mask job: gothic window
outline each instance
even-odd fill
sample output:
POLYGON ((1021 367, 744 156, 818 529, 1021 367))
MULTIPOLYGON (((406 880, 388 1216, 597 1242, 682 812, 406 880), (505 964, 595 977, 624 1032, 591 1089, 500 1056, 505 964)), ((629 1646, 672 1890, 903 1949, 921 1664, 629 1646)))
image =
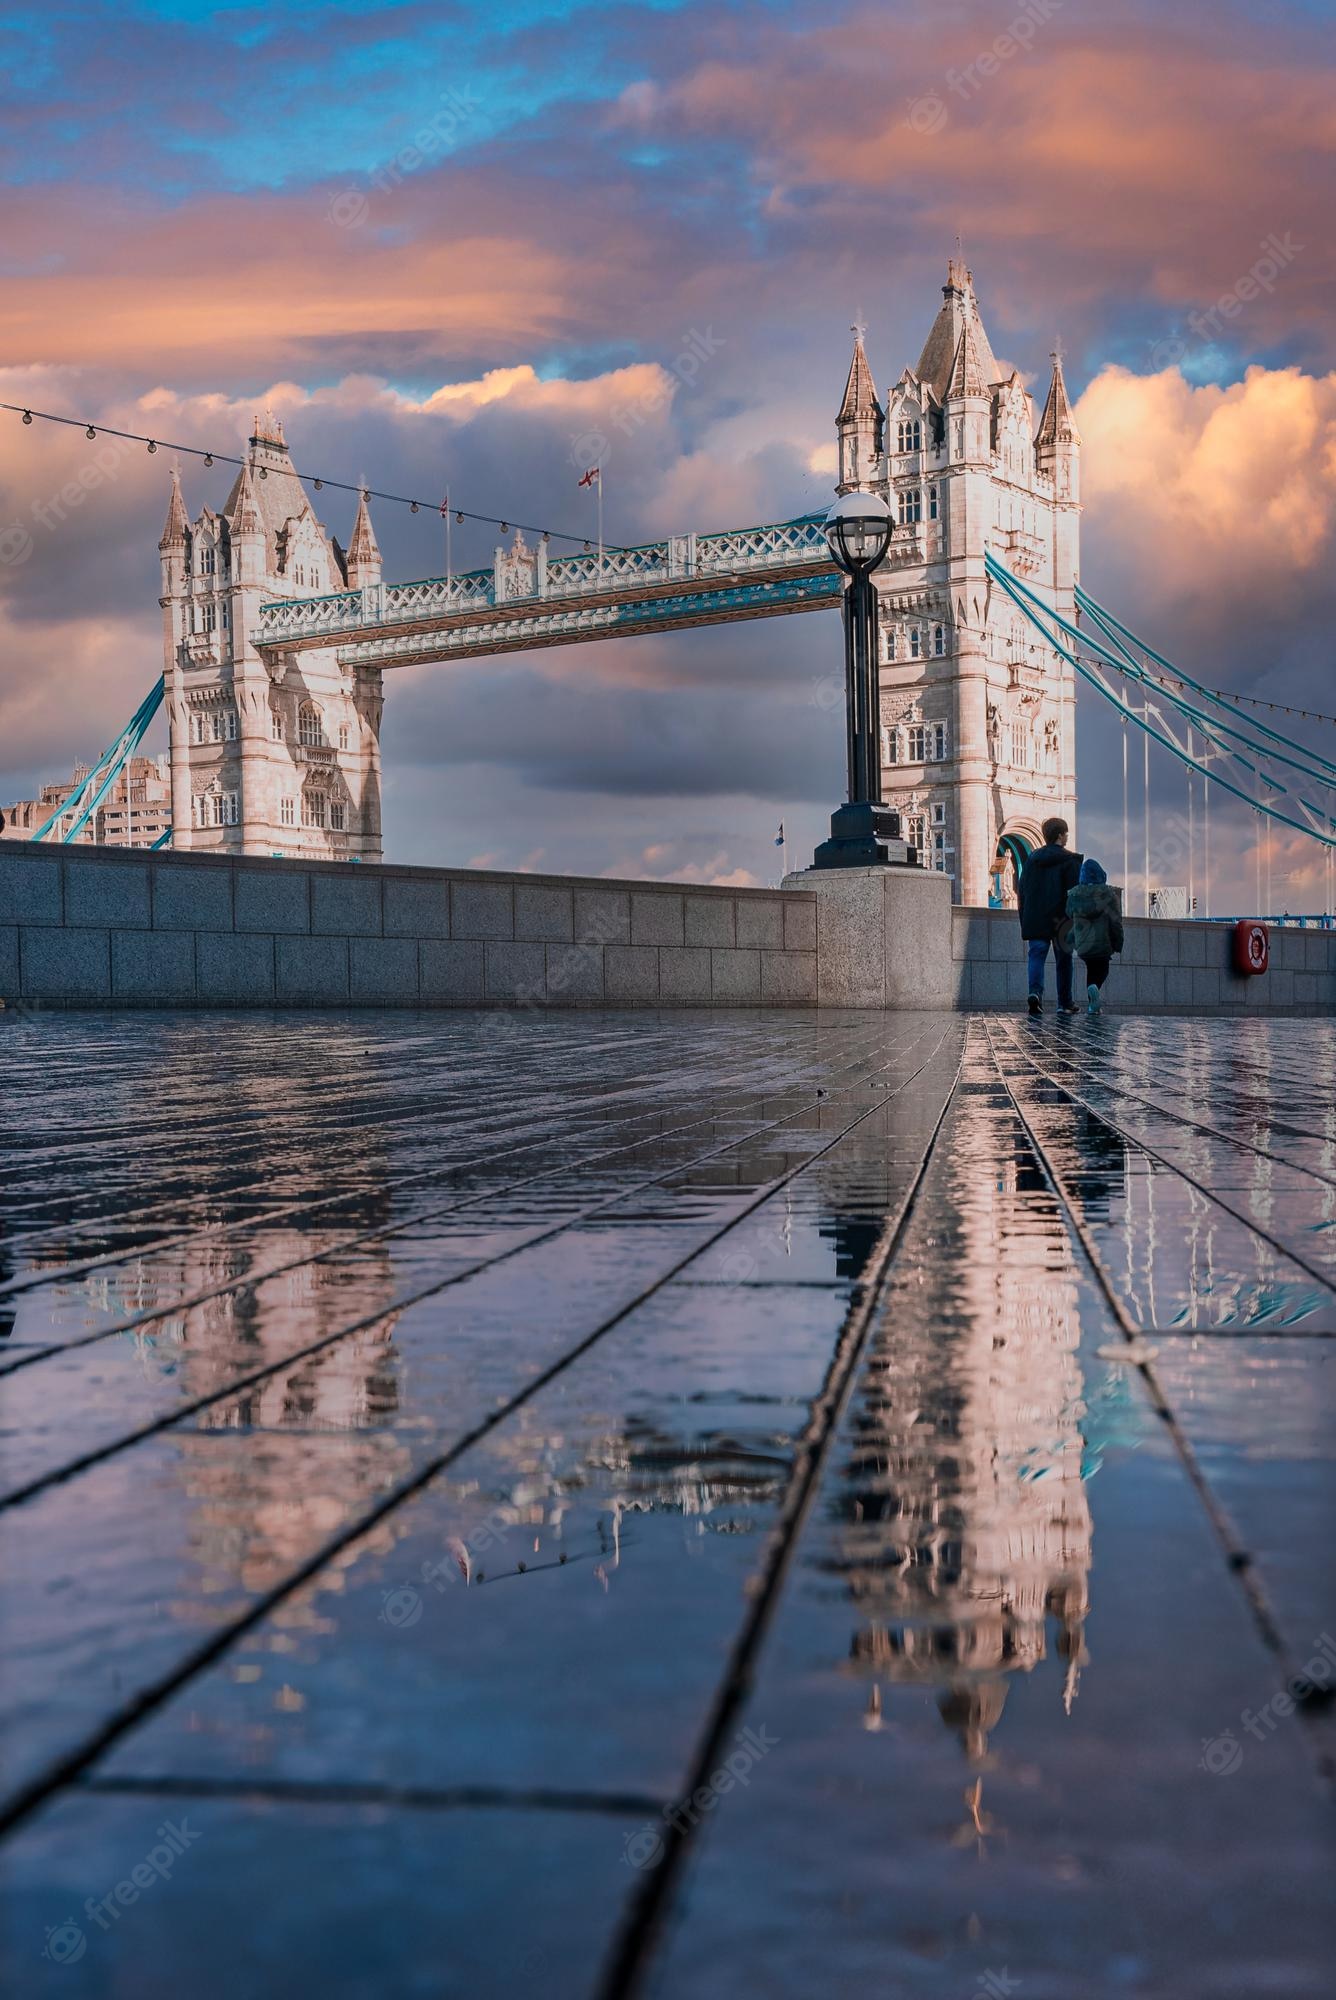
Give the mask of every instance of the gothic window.
POLYGON ((206 633, 215 631, 217 619, 216 607, 213 602, 207 602, 203 607, 203 628, 206 633))
POLYGON ((883 761, 888 764, 897 764, 900 760, 899 755, 900 741, 899 730, 893 726, 883 730, 883 761))
POLYGON ((224 600, 221 605, 220 610, 220 621, 223 628, 228 628, 230 625, 230 610, 228 602, 224 600))
POLYGON ((894 627, 885 627, 882 633, 883 660, 887 663, 893 663, 896 658, 896 632, 894 627))
POLYGON ((325 795, 319 792, 304 792, 302 799, 302 822, 304 826, 324 829, 326 824, 327 804, 325 795))
POLYGON ((271 708, 270 717, 271 740, 282 743, 285 739, 285 733, 282 712, 276 708, 271 708))
POLYGON ((934 827, 944 827, 946 822, 946 808, 944 802, 932 803, 931 810, 931 822, 934 827))
POLYGON ((314 705, 307 703, 302 706, 299 713, 299 743, 305 747, 320 747, 324 741, 320 712, 314 705))
POLYGON ((213 547, 207 545, 202 548, 200 564, 201 573, 205 575, 213 575, 215 571, 215 551, 213 547))
POLYGON ((898 425, 898 448, 901 453, 921 451, 922 445, 922 437, 921 420, 915 419, 901 419, 898 425))
POLYGON ((346 751, 349 747, 349 726, 345 723, 340 725, 339 730, 339 749, 346 751))
POLYGON ((939 519, 939 489, 937 484, 933 483, 928 486, 928 517, 931 522, 939 519))
POLYGON ((305 581, 304 568, 299 563, 295 570, 295 581, 298 586, 302 586, 305 581))
POLYGON ((933 653, 935 657, 943 657, 946 651, 945 632, 944 628, 940 623, 933 627, 933 653))
POLYGON ((921 812, 908 815, 906 819, 906 837, 908 844, 922 856, 925 845, 926 832, 924 816, 921 812))
POLYGON ((928 732, 924 725, 912 725, 908 731, 908 761, 912 764, 922 764, 927 760, 928 732))
POLYGON ((1027 768, 1029 761, 1029 739, 1026 725, 1021 720, 1012 723, 1011 735, 1012 747, 1012 763, 1014 767, 1021 769, 1027 768))
POLYGON ((239 823, 239 794, 233 790, 222 794, 220 799, 221 811, 220 825, 234 826, 239 823))
POLYGON ((909 650, 911 659, 916 660, 922 658, 922 636, 918 627, 911 627, 909 635, 909 650))
POLYGON ((933 746, 935 759, 939 761, 944 760, 947 755, 947 728, 945 723, 936 723, 933 728, 933 746))
POLYGON ((319 591, 321 587, 320 573, 317 568, 313 566, 310 572, 310 586, 313 591, 319 591))
POLYGON ((285 797, 280 800, 280 823, 286 826, 292 826, 295 822, 295 801, 290 797, 285 797))
POLYGON ((919 523, 922 517, 922 495, 919 488, 902 490, 898 494, 898 518, 901 525, 913 525, 919 523))
POLYGON ((329 822, 331 830, 343 832, 345 830, 346 820, 346 811, 344 803, 338 799, 330 802, 329 815, 329 822))

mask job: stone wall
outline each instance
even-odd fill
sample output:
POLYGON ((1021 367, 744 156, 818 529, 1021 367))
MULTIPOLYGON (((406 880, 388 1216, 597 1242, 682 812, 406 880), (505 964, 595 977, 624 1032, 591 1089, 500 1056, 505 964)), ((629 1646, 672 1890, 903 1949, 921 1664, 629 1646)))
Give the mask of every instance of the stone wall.
MULTIPOLYGON (((1244 978, 1231 971, 1232 926, 1201 921, 1125 919, 1125 952, 1114 959, 1106 993, 1109 1009, 1117 1012, 1274 1013, 1320 1014, 1336 1010, 1336 931, 1271 927, 1271 963, 1267 974, 1244 978)), ((1023 1010, 1027 996, 1025 952, 1015 911, 985 911, 956 907, 952 913, 952 950, 957 969, 956 1006, 971 1010, 1023 1010)), ((1052 961, 1047 973, 1047 999, 1052 1006, 1055 996, 1052 961)))
POLYGON ((816 909, 814 896, 536 875, 66 848, 6 842, 0 850, 0 998, 46 1005, 228 1007, 356 1005, 562 1007, 804 1006, 816 1004, 816 909))

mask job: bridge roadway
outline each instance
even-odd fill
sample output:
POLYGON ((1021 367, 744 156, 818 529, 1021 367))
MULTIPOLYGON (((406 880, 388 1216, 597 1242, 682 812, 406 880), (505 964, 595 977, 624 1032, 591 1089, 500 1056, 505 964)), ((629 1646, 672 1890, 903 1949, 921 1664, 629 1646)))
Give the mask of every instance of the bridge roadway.
POLYGON ((13 1993, 268 1995, 407 1996, 814 1995, 1320 1994, 1330 1953, 1330 1689, 1333 1359, 1336 1328, 1336 1051, 1326 1022, 762 1014, 498 1016, 320 1015, 0 1015, 10 1131, 0 1209, 4 1419, 0 1669, 6 1712, 0 1929, 13 1993), (1311 1700, 1285 1703, 1282 1682, 1308 1665, 1311 1700))
MULTIPOLYGON (((819 515, 704 536, 686 535, 639 547, 551 558, 545 545, 499 553, 493 568, 420 581, 368 586, 315 598, 278 600, 262 606, 256 646, 288 653, 334 645, 348 663, 385 668, 641 633, 832 608, 841 602, 844 581, 832 562, 819 515)), ((921 530, 908 530, 896 552, 905 561, 924 546, 921 530)))

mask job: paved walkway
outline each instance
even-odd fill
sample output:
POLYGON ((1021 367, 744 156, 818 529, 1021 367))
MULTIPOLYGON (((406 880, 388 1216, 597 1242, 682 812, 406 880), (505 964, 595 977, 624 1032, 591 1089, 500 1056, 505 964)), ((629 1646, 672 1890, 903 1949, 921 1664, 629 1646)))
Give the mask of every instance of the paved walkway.
POLYGON ((1327 1993, 1336 1627, 1330 1549, 1336 1300, 1336 1036, 1325 1023, 776 1015, 408 1016, 12 1017, 0 1024, 7 1171, 0 1203, 4 1416, 0 1662, 7 1734, 0 1861, 7 1988, 21 1994, 615 1995, 1193 1996, 1327 1993))

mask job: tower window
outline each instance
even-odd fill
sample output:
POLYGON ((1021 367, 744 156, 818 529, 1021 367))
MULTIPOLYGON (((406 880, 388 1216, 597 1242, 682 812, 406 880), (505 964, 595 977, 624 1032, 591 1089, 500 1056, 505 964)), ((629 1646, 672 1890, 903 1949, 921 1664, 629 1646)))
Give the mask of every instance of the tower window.
POLYGON ((345 723, 340 725, 339 730, 339 748, 346 751, 349 747, 349 726, 345 723))
POLYGON ((921 451, 922 446, 922 437, 921 420, 915 419, 901 419, 898 425, 898 449, 901 453, 921 451))
POLYGON ((320 712, 312 704, 304 704, 299 711, 299 743, 305 747, 320 747, 324 741, 320 712))
POLYGON ((911 627, 909 635, 909 651, 911 660, 919 660, 922 656, 922 636, 918 627, 911 627))
POLYGON ((882 642, 883 660, 887 663, 894 663, 897 654, 896 635, 894 626, 883 629, 882 642))
POLYGON ((928 488, 928 517, 931 522, 939 519, 939 489, 937 483, 931 483, 928 488))
POLYGON ((922 764, 927 760, 928 732, 924 725, 912 725, 908 731, 908 761, 912 764, 922 764))
POLYGON ((899 752, 900 743, 899 730, 893 726, 883 730, 883 744, 884 762, 893 765, 900 761, 899 752))
POLYGON ((280 821, 282 825, 291 826, 295 823, 295 801, 290 797, 285 797, 280 800, 280 821))
POLYGON ((215 572, 216 562, 215 551, 212 546, 204 546, 201 551, 200 566, 201 574, 212 576, 215 572))
POLYGON ((933 627, 933 653, 935 657, 943 657, 946 651, 945 634, 944 628, 940 623, 933 627))
POLYGON ((282 712, 276 708, 271 708, 270 717, 271 740, 282 743, 285 739, 285 733, 282 712))
POLYGON ((944 827, 946 822, 946 808, 944 803, 938 802, 931 805, 931 822, 934 827, 944 827))
POLYGON ((346 823, 346 811, 344 803, 339 800, 330 801, 329 816, 330 829, 336 831, 344 831, 346 823))
POLYGON ((933 728, 933 753, 936 760, 940 761, 945 759, 947 755, 947 728, 945 723, 936 723, 933 728))
POLYGON ((1024 722, 1017 721, 1012 724, 1011 736, 1012 744, 1012 763, 1014 767, 1021 769, 1027 768, 1029 763, 1029 734, 1024 722))
POLYGON ((304 826, 324 829, 326 824, 327 804, 325 794, 317 792, 303 793, 302 804, 302 822, 304 826))
POLYGON ((216 629, 217 617, 216 605, 212 602, 206 602, 203 607, 203 628, 206 633, 216 629))
POLYGON ((898 494, 898 518, 901 525, 911 525, 919 523, 922 517, 922 494, 918 488, 901 490, 898 494))

